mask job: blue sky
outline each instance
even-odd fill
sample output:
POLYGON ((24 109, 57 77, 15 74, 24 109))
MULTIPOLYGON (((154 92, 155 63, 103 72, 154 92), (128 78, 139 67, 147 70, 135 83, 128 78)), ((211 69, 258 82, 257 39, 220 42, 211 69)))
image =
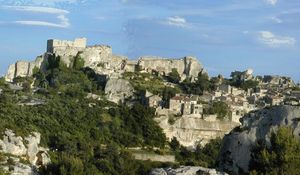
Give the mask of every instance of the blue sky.
POLYGON ((128 56, 132 60, 144 55, 152 55, 166 57, 182 57, 188 55, 195 56, 204 64, 210 75, 222 74, 229 77, 231 71, 252 68, 256 74, 277 74, 291 76, 296 80, 300 80, 300 49, 299 45, 300 37, 300 0, 295 0, 0 0, 0 74, 4 74, 9 64, 19 60, 33 60, 38 55, 42 54, 46 48, 46 40, 52 38, 72 40, 77 37, 87 37, 89 45, 98 44, 104 44, 111 45, 114 53, 128 56))

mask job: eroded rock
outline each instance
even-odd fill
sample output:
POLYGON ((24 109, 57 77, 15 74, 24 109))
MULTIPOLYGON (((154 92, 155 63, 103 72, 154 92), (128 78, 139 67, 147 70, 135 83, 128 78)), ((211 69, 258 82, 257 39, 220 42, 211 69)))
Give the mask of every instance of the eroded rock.
POLYGON ((106 84, 105 90, 105 94, 107 94, 107 98, 108 100, 116 103, 122 102, 126 101, 124 100, 133 96, 134 89, 130 83, 129 81, 122 79, 109 79, 107 83, 106 84))
POLYGON ((44 148, 39 146, 41 137, 40 133, 35 132, 28 136, 23 139, 22 137, 16 135, 12 130, 6 129, 3 136, 3 139, 0 139, 0 152, 5 153, 4 160, 6 161, 0 162, 0 166, 5 170, 11 174, 26 175, 31 175, 36 174, 36 169, 42 166, 46 166, 51 162, 50 157, 47 152, 48 150, 44 148), (30 163, 28 164, 21 163, 27 161, 30 163))
POLYGON ((180 143, 180 144, 189 148, 193 149, 199 144, 203 145, 207 144, 210 140, 218 138, 222 138, 225 134, 229 133, 232 129, 239 125, 239 123, 223 121, 206 121, 200 118, 194 117, 182 117, 176 120, 172 126, 169 122, 169 116, 163 116, 155 119, 163 130, 166 135, 170 140, 175 136, 180 143))
POLYGON ((279 127, 284 126, 288 126, 292 128, 296 137, 299 138, 300 128, 299 120, 300 116, 300 106, 277 106, 270 108, 264 109, 254 112, 248 114, 242 118, 242 126, 238 129, 233 130, 230 134, 224 137, 219 159, 219 167, 222 169, 234 174, 248 173, 249 169, 249 165, 251 158, 251 150, 259 140, 265 141, 267 145, 270 145, 270 141, 271 133, 277 131, 279 127))

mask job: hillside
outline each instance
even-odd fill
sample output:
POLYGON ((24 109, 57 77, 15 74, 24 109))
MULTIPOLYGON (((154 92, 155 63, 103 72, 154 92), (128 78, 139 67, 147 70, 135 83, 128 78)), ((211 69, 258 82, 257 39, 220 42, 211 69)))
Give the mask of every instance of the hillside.
POLYGON ((230 80, 221 75, 211 78, 196 58, 188 56, 178 59, 174 59, 146 56, 134 61, 122 56, 114 55, 110 46, 99 45, 87 47, 85 37, 74 41, 48 40, 47 51, 32 62, 19 61, 10 66, 5 77, 0 78, 0 174, 8 173, 29 175, 36 174, 70 175, 123 174, 148 174, 157 175, 169 173, 196 174, 227 174, 223 172, 238 174, 280 172, 276 167, 291 166, 294 173, 298 170, 290 160, 294 159, 298 161, 297 157, 289 156, 286 162, 280 158, 271 157, 281 151, 297 151, 299 144, 297 138, 289 133, 298 131, 298 107, 300 103, 299 86, 295 84, 291 78, 279 76, 253 76, 253 69, 232 72, 230 80), (281 149, 276 148, 282 144, 281 137, 291 142, 293 149, 289 150, 286 145, 281 149), (219 168, 223 171, 218 172, 215 168, 219 168))
MULTIPOLYGON (((38 171, 43 174, 139 174, 145 174, 155 167, 168 166, 173 166, 176 164, 144 161, 135 160, 133 153, 129 148, 134 148, 138 147, 149 150, 154 149, 155 153, 159 155, 170 154, 182 154, 181 150, 174 150, 170 149, 165 135, 162 130, 154 120, 155 112, 153 108, 146 107, 136 100, 131 107, 122 104, 118 104, 108 101, 104 91, 105 84, 97 81, 97 76, 93 70, 75 64, 68 68, 58 58, 54 58, 44 71, 36 69, 31 77, 19 77, 14 79, 15 84, 6 83, 2 77, 0 87, 1 91, 0 106, 0 116, 1 120, 0 127, 0 133, 4 133, 8 129, 12 130, 17 136, 26 137, 34 132, 38 132, 41 136, 41 146, 47 148, 52 163, 39 166, 38 171)), ((17 156, 18 161, 27 162, 27 157, 17 156)), ((11 167, 13 171, 17 171, 14 166, 15 163, 7 163, 5 166, 11 167)), ((182 162, 186 161, 186 157, 182 157, 176 161, 182 162)), ((14 155, 3 154, 2 158, 14 156, 14 155)), ((25 163, 32 167, 37 166, 25 163)), ((15 153, 7 151, 7 153, 15 153)))

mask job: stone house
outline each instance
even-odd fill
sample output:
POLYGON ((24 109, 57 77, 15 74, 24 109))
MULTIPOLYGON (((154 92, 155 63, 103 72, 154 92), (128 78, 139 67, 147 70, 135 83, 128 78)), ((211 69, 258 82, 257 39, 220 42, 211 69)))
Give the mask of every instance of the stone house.
POLYGON ((170 99, 169 108, 170 110, 182 115, 202 115, 203 111, 203 106, 202 104, 198 104, 198 100, 199 98, 198 96, 190 95, 181 95, 177 94, 176 96, 170 99))

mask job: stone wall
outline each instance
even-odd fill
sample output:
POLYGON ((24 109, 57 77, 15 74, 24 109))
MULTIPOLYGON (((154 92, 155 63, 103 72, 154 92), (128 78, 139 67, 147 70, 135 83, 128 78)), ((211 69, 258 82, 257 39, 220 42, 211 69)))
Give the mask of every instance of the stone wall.
POLYGON ((86 38, 77 38, 73 41, 62 40, 52 39, 47 41, 47 52, 53 53, 57 51, 55 50, 64 50, 68 48, 73 48, 82 49, 86 48, 87 40, 86 38))
POLYGON ((173 155, 159 155, 155 154, 139 153, 133 153, 134 158, 138 160, 148 161, 146 160, 148 160, 156 162, 172 162, 172 163, 176 162, 175 160, 175 156, 173 155))

